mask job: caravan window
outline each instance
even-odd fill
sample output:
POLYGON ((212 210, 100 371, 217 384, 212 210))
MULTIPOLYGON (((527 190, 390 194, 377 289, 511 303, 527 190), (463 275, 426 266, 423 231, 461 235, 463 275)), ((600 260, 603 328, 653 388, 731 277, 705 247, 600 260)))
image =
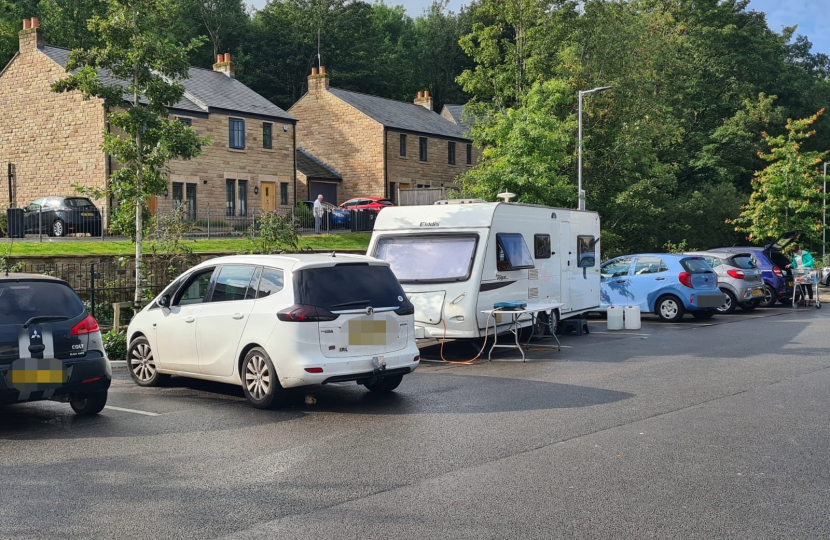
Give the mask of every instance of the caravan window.
POLYGON ((534 264, 532 258, 526 243, 522 235, 517 233, 497 233, 497 270, 503 271, 533 268, 534 264))
POLYGON ((546 259, 551 258, 551 239, 549 234, 534 234, 534 241, 535 259, 546 259))
POLYGON ((585 235, 581 235, 577 237, 578 248, 577 251, 579 257, 578 262, 578 267, 582 268, 593 267, 596 265, 596 251, 595 253, 596 242, 594 236, 585 235))
POLYGON ((470 278, 478 237, 477 235, 433 235, 429 236, 413 236, 383 237, 379 239, 374 256, 389 263, 395 275, 401 283, 414 282, 441 282, 464 281, 470 278))

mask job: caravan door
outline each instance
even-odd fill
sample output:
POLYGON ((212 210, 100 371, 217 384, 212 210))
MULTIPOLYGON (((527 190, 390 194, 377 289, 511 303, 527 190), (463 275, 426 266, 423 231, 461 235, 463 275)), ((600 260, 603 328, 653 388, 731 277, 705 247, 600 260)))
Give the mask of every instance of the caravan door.
POLYGON ((571 311, 571 300, 570 296, 571 282, 571 274, 574 257, 573 253, 574 247, 570 241, 570 222, 566 220, 560 222, 559 241, 559 247, 561 275, 560 279, 561 297, 560 302, 562 303, 561 312, 564 313, 571 311))

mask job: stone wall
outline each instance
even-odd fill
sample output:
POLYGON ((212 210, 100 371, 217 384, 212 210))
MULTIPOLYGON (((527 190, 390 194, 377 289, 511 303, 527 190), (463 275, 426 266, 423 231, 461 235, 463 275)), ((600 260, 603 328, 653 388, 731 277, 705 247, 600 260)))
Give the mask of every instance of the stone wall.
MULTIPOLYGON (((338 204, 356 196, 374 196, 381 197, 385 196, 383 157, 383 126, 320 87, 304 95, 289 111, 297 120, 297 147, 306 151, 343 177, 343 182, 338 185, 338 204)), ((311 199, 303 178, 298 180, 297 195, 299 200, 311 199)))
MULTIPOLYGON (((471 168, 466 162, 466 147, 468 143, 455 139, 455 165, 448 164, 448 144, 452 140, 431 136, 427 137, 427 162, 420 161, 419 145, 420 135, 409 133, 405 134, 394 130, 388 130, 387 137, 388 181, 396 184, 395 188, 408 189, 420 186, 437 188, 444 187, 457 187, 456 178, 471 168), (406 156, 400 156, 400 138, 401 134, 406 135, 406 156)), ((472 151, 472 162, 474 165, 481 153, 473 146, 472 151)))
POLYGON ((21 50, 0 75, 0 180, 0 205, 9 205, 7 163, 15 166, 16 179, 13 189, 12 206, 25 206, 38 197, 76 194, 72 184, 104 187, 107 173, 105 156, 100 150, 105 122, 104 112, 101 100, 95 99, 85 101, 79 92, 59 94, 52 92, 50 85, 65 76, 65 70, 37 49, 38 40, 42 43, 41 29, 27 29, 20 33, 21 50))

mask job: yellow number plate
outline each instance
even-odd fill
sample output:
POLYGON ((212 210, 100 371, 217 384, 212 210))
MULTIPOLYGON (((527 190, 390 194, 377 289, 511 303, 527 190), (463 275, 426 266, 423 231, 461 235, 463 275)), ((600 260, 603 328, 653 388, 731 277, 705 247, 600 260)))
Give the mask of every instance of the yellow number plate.
POLYGON ((758 289, 752 291, 752 296, 755 297, 762 296, 763 293, 762 290, 758 289))
POLYGON ((788 284, 789 287, 793 287, 794 285, 793 281, 789 281, 788 284))
POLYGON ((391 323, 394 323, 385 317, 382 319, 353 319, 348 322, 349 346, 365 345, 387 345, 392 342, 397 338, 397 326, 391 323))

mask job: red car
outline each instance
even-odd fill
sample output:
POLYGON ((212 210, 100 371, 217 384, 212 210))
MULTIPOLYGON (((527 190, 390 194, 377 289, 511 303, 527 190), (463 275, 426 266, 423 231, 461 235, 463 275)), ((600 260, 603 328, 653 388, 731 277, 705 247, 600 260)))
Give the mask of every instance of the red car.
POLYGON ((346 201, 340 205, 340 208, 347 210, 373 210, 378 212, 385 207, 395 206, 389 198, 375 197, 357 197, 346 201))

